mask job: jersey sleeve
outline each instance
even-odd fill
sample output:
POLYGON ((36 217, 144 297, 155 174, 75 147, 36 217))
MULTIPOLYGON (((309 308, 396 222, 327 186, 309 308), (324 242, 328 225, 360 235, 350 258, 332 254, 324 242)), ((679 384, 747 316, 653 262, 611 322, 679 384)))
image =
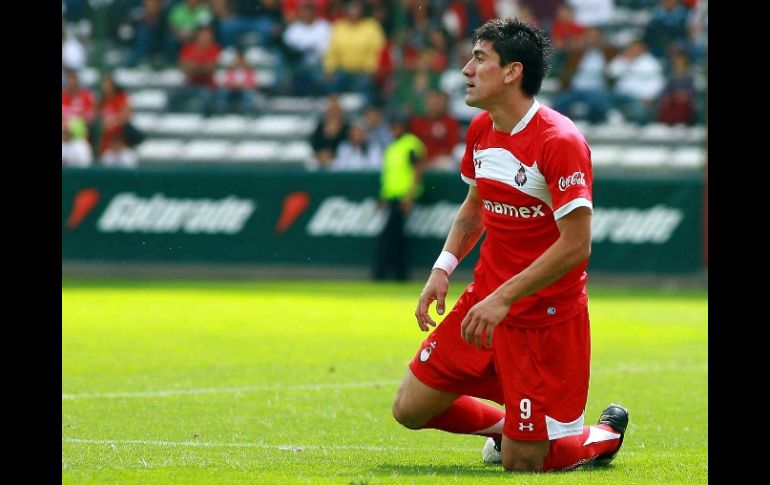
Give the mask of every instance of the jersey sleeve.
POLYGON ((593 210, 592 197, 592 189, 593 179, 590 149, 581 135, 576 133, 554 137, 544 150, 544 159, 543 174, 546 179, 552 199, 554 219, 557 220, 579 207, 587 207, 593 210))
POLYGON ((463 181, 472 186, 476 186, 475 166, 474 164, 473 153, 479 126, 480 118, 485 114, 482 112, 474 117, 468 127, 466 134, 466 143, 465 151, 460 164, 461 177, 463 181))

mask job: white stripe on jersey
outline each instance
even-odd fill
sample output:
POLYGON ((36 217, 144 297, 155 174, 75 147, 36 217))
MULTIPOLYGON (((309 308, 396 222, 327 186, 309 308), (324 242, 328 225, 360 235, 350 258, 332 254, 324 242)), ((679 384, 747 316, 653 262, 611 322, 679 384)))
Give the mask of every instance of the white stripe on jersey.
POLYGON ((477 180, 484 178, 501 182, 528 195, 540 199, 552 209, 552 198, 548 186, 544 177, 537 167, 537 161, 530 167, 524 164, 505 148, 496 147, 479 150, 474 152, 474 159, 476 166, 475 174, 477 180), (525 169, 526 180, 521 186, 516 183, 515 178, 521 166, 525 169))
POLYGON ((585 198, 578 198, 572 200, 568 203, 558 209, 554 213, 554 220, 557 220, 566 215, 573 210, 579 207, 587 207, 592 209, 592 202, 585 198))

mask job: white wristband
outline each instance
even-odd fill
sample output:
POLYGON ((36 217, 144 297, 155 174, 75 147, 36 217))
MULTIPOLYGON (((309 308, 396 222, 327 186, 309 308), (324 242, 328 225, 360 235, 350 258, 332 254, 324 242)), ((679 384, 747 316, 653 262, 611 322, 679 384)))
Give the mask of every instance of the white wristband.
POLYGON ((449 276, 459 263, 458 259, 450 251, 443 250, 439 256, 434 264, 432 269, 440 268, 446 271, 449 276))

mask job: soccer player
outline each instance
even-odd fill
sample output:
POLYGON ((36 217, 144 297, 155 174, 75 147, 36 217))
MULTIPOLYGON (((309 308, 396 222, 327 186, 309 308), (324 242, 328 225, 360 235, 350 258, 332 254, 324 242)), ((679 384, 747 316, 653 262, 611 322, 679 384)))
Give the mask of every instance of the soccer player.
POLYGON ((454 220, 444 246, 421 293, 415 313, 421 331, 437 325, 427 313, 434 300, 438 314, 444 315, 450 273, 486 232, 472 281, 442 323, 427 337, 411 362, 393 403, 393 415, 398 422, 411 429, 429 428, 489 436, 482 454, 486 462, 501 462, 507 471, 549 471, 573 469, 588 462, 608 464, 620 449, 628 421, 628 411, 617 404, 606 407, 597 425, 584 426, 590 367, 590 334, 585 281, 591 241, 592 171, 590 148, 570 119, 539 103, 535 97, 548 70, 549 40, 538 30, 517 18, 491 20, 475 31, 472 56, 461 72, 466 78, 466 104, 486 110, 473 118, 467 131, 466 150, 461 163, 461 177, 470 188, 454 220), (505 411, 472 396, 505 404, 505 411))

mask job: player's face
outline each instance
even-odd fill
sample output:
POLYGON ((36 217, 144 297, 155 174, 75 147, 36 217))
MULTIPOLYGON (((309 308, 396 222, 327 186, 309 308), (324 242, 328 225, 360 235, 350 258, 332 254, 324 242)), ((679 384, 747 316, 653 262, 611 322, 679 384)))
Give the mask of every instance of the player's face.
POLYGON ((502 93, 505 86, 504 81, 504 69, 499 65, 500 60, 499 56, 492 47, 492 42, 481 40, 474 45, 471 58, 462 69, 462 73, 466 78, 466 104, 470 106, 484 109, 502 93))

